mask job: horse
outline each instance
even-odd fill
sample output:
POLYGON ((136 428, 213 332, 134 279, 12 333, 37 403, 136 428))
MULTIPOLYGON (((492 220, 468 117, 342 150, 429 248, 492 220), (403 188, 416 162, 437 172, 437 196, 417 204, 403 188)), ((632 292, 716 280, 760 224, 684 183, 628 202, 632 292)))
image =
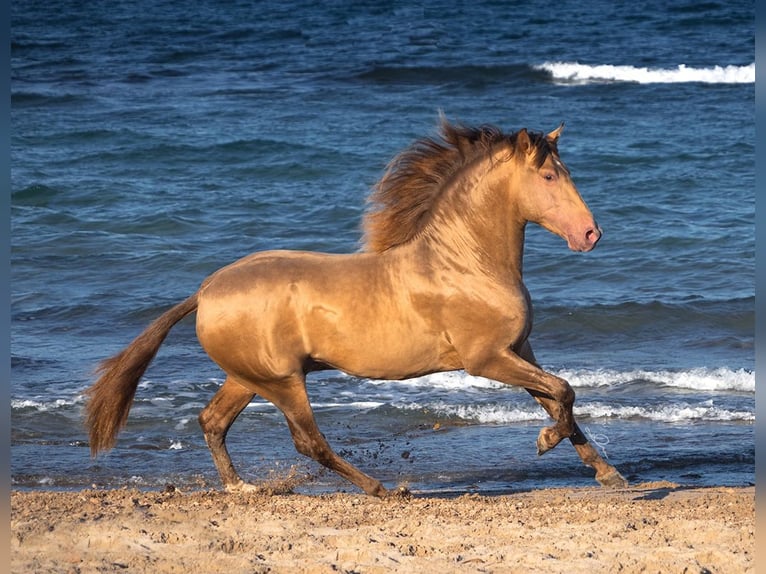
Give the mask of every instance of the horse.
POLYGON ((628 486, 622 475, 599 455, 578 426, 573 413, 575 394, 568 382, 540 368, 528 340, 532 324, 532 302, 521 276, 526 223, 533 222, 564 239, 572 251, 587 252, 595 247, 603 233, 576 188, 557 150, 563 124, 548 134, 525 129, 507 133, 490 124, 472 127, 442 119, 436 134, 418 139, 390 161, 372 190, 363 216, 361 248, 354 253, 332 254, 307 251, 275 250, 254 252, 210 274, 193 294, 159 316, 121 352, 99 363, 97 381, 86 391, 85 422, 92 456, 112 448, 126 420, 140 379, 174 324, 196 310, 196 338, 211 359, 225 372, 225 380, 197 418, 224 488, 230 492, 258 488, 242 480, 233 465, 225 443, 231 424, 257 394, 284 413, 296 450, 339 474, 369 495, 384 496, 393 492, 336 454, 318 429, 306 389, 307 374, 330 369, 370 379, 402 380, 439 372, 458 370, 526 389, 550 416, 554 423, 540 430, 536 444, 540 456, 568 437, 583 463, 596 470, 595 479, 606 488, 628 486))

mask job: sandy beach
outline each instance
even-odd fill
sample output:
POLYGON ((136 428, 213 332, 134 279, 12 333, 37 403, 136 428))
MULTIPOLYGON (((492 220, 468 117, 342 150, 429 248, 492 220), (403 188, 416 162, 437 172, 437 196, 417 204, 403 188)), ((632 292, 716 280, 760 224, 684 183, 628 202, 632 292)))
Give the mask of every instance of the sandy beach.
POLYGON ((754 572, 755 487, 688 488, 670 483, 648 483, 621 490, 588 489, 549 489, 498 496, 463 495, 457 498, 402 496, 380 499, 349 493, 310 496, 286 492, 230 493, 215 491, 182 492, 169 485, 164 491, 110 490, 11 492, 11 573, 151 572, 156 573, 279 573, 494 572, 594 574, 599 572, 724 573, 754 572))

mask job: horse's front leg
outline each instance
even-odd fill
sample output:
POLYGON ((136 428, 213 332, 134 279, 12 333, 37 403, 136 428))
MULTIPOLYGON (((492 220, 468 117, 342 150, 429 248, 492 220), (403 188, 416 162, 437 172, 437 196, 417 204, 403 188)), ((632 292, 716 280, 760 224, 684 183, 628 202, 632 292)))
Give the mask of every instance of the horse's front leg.
MULTIPOLYGON (((614 488, 628 487, 628 482, 615 467, 609 464, 601 457, 575 422, 573 434, 569 438, 579 456, 584 464, 593 468, 596 472, 595 478, 602 486, 614 488)), ((525 342, 518 352, 521 357, 533 365, 538 365, 529 343, 525 342)), ((554 416, 556 406, 551 400, 536 394, 531 393, 535 399, 550 415, 554 416)))
POLYGON ((554 447, 564 439, 572 436, 575 432, 576 427, 572 409, 575 398, 575 393, 567 381, 544 371, 538 366, 524 359, 508 348, 504 348, 494 354, 477 357, 465 361, 465 369, 470 375, 480 376, 511 385, 523 387, 539 400, 545 401, 546 408, 555 422, 552 426, 541 429, 537 441, 538 454, 541 455, 554 447))

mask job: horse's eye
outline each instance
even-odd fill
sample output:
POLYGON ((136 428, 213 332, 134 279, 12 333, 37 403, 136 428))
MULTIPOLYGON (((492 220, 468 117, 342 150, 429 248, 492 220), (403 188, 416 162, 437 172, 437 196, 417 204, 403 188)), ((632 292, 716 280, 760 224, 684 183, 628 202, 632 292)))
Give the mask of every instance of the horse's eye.
POLYGON ((554 174, 550 172, 546 172, 543 176, 546 181, 553 181, 555 178, 554 174))

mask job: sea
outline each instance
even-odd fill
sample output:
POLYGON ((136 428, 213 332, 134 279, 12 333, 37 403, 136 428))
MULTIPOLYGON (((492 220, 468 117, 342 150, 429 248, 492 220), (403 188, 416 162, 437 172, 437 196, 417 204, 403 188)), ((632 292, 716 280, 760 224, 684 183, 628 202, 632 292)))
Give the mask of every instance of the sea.
MULTIPOLYGON (((605 234, 592 253, 571 253, 563 240, 530 223, 526 232, 524 273, 536 313, 530 341, 543 368, 569 381, 576 393, 575 416, 600 453, 633 484, 664 480, 687 486, 754 485, 755 141, 754 1, 534 2, 475 0, 470 2, 328 1, 223 2, 26 0, 11 3, 11 482, 14 489, 140 488, 217 489, 221 485, 196 419, 223 381, 223 374, 198 345, 191 316, 174 328, 140 384, 127 424, 114 450, 92 459, 83 422, 84 394, 100 361, 125 347, 153 318, 195 291, 206 275, 251 252, 277 248, 343 253, 359 251, 365 200, 391 158, 419 137, 435 135, 441 114, 453 122, 548 132, 565 123, 558 150, 605 234)), ((524 390, 455 371, 405 381, 371 380, 332 371, 310 375, 308 389, 319 426, 336 452, 391 488, 402 485, 419 495, 499 494, 543 488, 597 486, 567 441, 540 457, 534 448, 538 431, 550 420, 524 390)), ((297 493, 358 492, 354 486, 295 451, 284 418, 272 405, 256 398, 233 425, 227 441, 235 465, 245 479, 266 484, 292 480, 297 493)))

